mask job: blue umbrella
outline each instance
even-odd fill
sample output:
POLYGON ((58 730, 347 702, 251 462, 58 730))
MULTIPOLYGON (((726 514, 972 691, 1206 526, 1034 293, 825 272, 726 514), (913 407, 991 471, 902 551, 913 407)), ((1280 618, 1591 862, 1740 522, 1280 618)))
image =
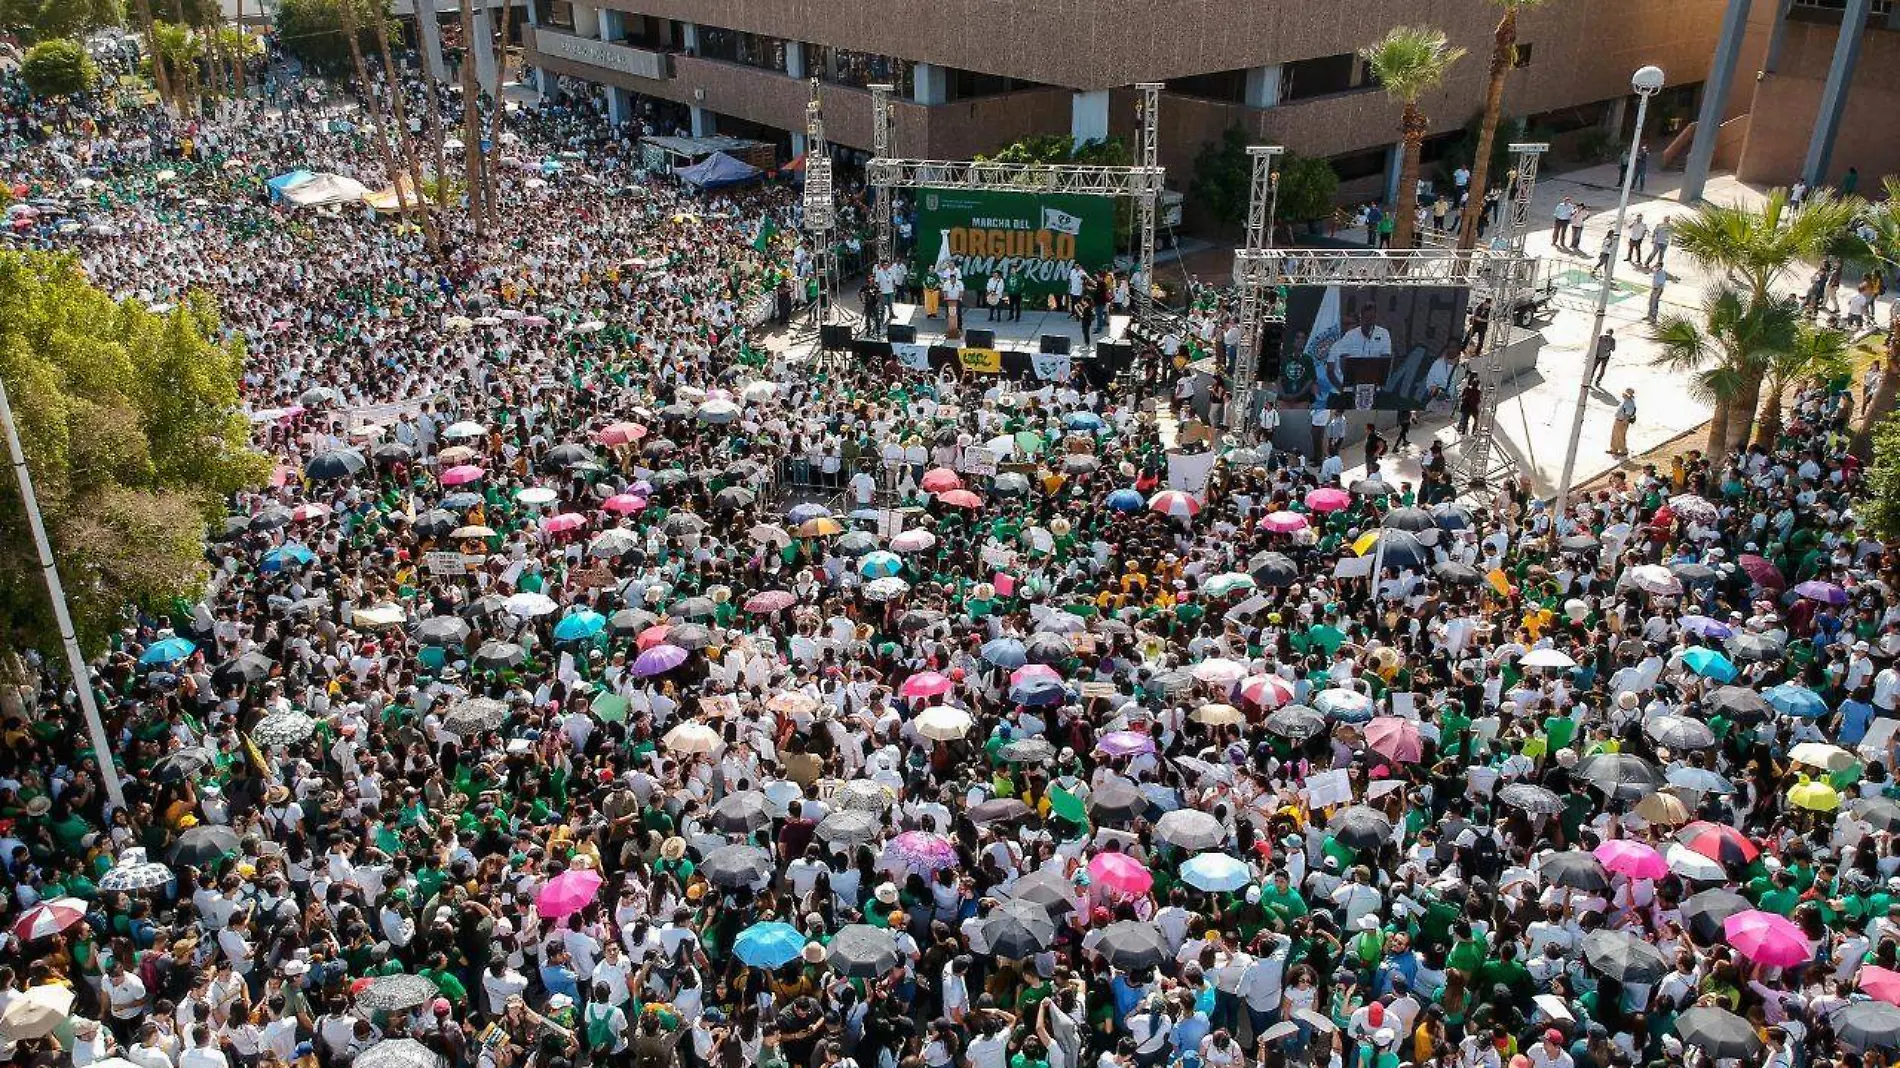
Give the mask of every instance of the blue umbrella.
POLYGON ((141 665, 169 665, 183 660, 194 653, 198 647, 191 641, 181 637, 169 637, 156 642, 149 646, 139 658, 141 665))
POLYGON ((1252 872, 1245 863, 1224 853, 1210 852, 1196 855, 1181 865, 1180 872, 1183 881, 1197 889, 1209 892, 1227 892, 1240 889, 1252 882, 1252 872))
POLYGON ((1015 703, 1031 706, 1047 706, 1061 703, 1066 697, 1065 687, 1059 681, 1045 676, 1027 680, 1022 684, 1012 686, 1009 692, 1009 699, 1015 703))
POLYGON ((461 491, 447 495, 439 502, 443 508, 460 511, 473 508, 484 503, 484 499, 480 494, 467 491, 461 491))
POLYGON ((878 550, 868 554, 859 560, 859 573, 866 578, 894 577, 900 574, 903 568, 903 563, 900 557, 888 551, 878 550))
POLYGON ((1024 666, 1027 662, 1026 646, 1018 639, 1006 636, 993 639, 982 646, 981 655, 984 660, 998 667, 1011 670, 1024 666))
POLYGON ((1062 421, 1069 429, 1093 432, 1099 430, 1105 425, 1102 419, 1095 413, 1086 411, 1077 411, 1069 413, 1063 417, 1062 421))
POLYGON ((786 514, 788 519, 795 523, 801 523, 811 519, 833 516, 831 509, 821 503, 809 502, 797 505, 788 510, 786 514))
POLYGON ((1696 674, 1725 683, 1732 681, 1738 674, 1737 668, 1728 658, 1718 651, 1711 649, 1698 647, 1687 650, 1682 657, 1682 663, 1696 674))
POLYGON ((1789 683, 1784 683, 1762 692, 1761 696, 1768 704, 1779 712, 1816 720, 1828 714, 1828 709, 1824 700, 1816 693, 1808 688, 1789 683))
POLYGON ((591 610, 583 609, 562 618, 554 627, 554 637, 560 641, 580 641, 594 637, 604 628, 606 621, 602 615, 591 610))
POLYGON ((271 550, 264 555, 260 563, 260 570, 267 572, 279 571, 289 565, 307 565, 315 559, 314 553, 308 547, 295 543, 290 543, 271 550))
POLYGON ((791 925, 779 922, 766 922, 753 925, 740 933, 733 943, 733 952, 741 962, 751 967, 776 969, 798 958, 807 941, 804 935, 791 925))
POLYGON ((1108 495, 1106 502, 1107 507, 1117 512, 1138 512, 1145 507, 1145 500, 1140 492, 1131 488, 1124 488, 1115 491, 1108 495))

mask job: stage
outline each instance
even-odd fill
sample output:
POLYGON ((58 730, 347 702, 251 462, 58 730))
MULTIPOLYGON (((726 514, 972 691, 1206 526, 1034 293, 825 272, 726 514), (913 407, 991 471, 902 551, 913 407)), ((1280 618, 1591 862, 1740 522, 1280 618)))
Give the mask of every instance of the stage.
MULTIPOLYGON (((914 326, 917 332, 916 342, 928 346, 952 344, 969 345, 967 334, 972 330, 994 331, 994 348, 1004 351, 1036 352, 1041 350, 1041 336, 1050 335, 1068 338, 1071 356, 1093 355, 1094 343, 1104 338, 1092 330, 1090 343, 1084 346, 1081 324, 1065 312, 1025 308, 1020 321, 1010 322, 1000 312, 996 321, 990 323, 986 308, 965 308, 963 324, 966 336, 961 342, 947 342, 944 335, 946 320, 941 313, 934 319, 925 317, 923 306, 898 303, 893 307, 892 324, 914 326)), ((1128 316, 1110 315, 1107 340, 1120 341, 1126 336, 1132 319, 1128 316)))

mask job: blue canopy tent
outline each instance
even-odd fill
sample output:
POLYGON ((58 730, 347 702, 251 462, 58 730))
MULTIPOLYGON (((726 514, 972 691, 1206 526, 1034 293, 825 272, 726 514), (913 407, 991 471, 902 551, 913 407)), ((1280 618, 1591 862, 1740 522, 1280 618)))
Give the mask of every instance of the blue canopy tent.
POLYGON ((269 193, 269 198, 273 203, 282 200, 286 191, 290 188, 312 180, 316 175, 306 170, 298 169, 269 179, 266 183, 269 193))
POLYGON ((681 180, 703 189, 712 189, 758 179, 762 173, 760 169, 743 162, 721 152, 715 152, 700 162, 689 166, 676 168, 675 173, 681 180))

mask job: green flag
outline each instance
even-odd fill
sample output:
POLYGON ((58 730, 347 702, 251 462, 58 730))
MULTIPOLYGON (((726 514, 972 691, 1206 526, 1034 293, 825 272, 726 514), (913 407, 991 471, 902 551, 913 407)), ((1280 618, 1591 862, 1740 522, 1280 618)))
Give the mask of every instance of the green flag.
POLYGON ((762 218, 751 245, 756 251, 765 252, 772 238, 779 230, 770 214, 766 214, 762 218))

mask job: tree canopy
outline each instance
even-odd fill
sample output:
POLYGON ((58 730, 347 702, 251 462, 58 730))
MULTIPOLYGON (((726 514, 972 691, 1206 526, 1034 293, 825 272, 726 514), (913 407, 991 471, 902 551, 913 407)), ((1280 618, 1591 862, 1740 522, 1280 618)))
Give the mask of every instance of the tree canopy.
POLYGON ((388 3, 384 0, 283 0, 276 10, 275 26, 282 49, 315 68, 328 73, 342 73, 351 63, 348 41, 343 32, 342 4, 351 2, 358 30, 359 46, 367 53, 374 53, 377 47, 374 32, 375 18, 388 18, 388 3))
POLYGON ((20 67, 20 74, 30 91, 43 98, 68 97, 88 91, 98 82, 100 72, 96 64, 80 42, 66 38, 42 41, 28 49, 20 67))
POLYGON ((76 38, 106 27, 121 25, 125 19, 122 0, 0 0, 0 33, 11 33, 28 43, 64 38, 76 38))
MULTIPOLYGON (((179 597, 192 595, 203 578, 204 534, 231 492, 262 482, 269 463, 248 447, 248 425, 238 406, 242 348, 217 342, 218 320, 208 300, 194 297, 162 316, 133 300, 118 302, 88 282, 70 256, 0 251, 0 364, 82 645, 92 654, 124 623, 126 605, 163 612, 179 597)), ((15 479, 0 479, 0 644, 18 650, 55 648, 58 639, 15 479)))

